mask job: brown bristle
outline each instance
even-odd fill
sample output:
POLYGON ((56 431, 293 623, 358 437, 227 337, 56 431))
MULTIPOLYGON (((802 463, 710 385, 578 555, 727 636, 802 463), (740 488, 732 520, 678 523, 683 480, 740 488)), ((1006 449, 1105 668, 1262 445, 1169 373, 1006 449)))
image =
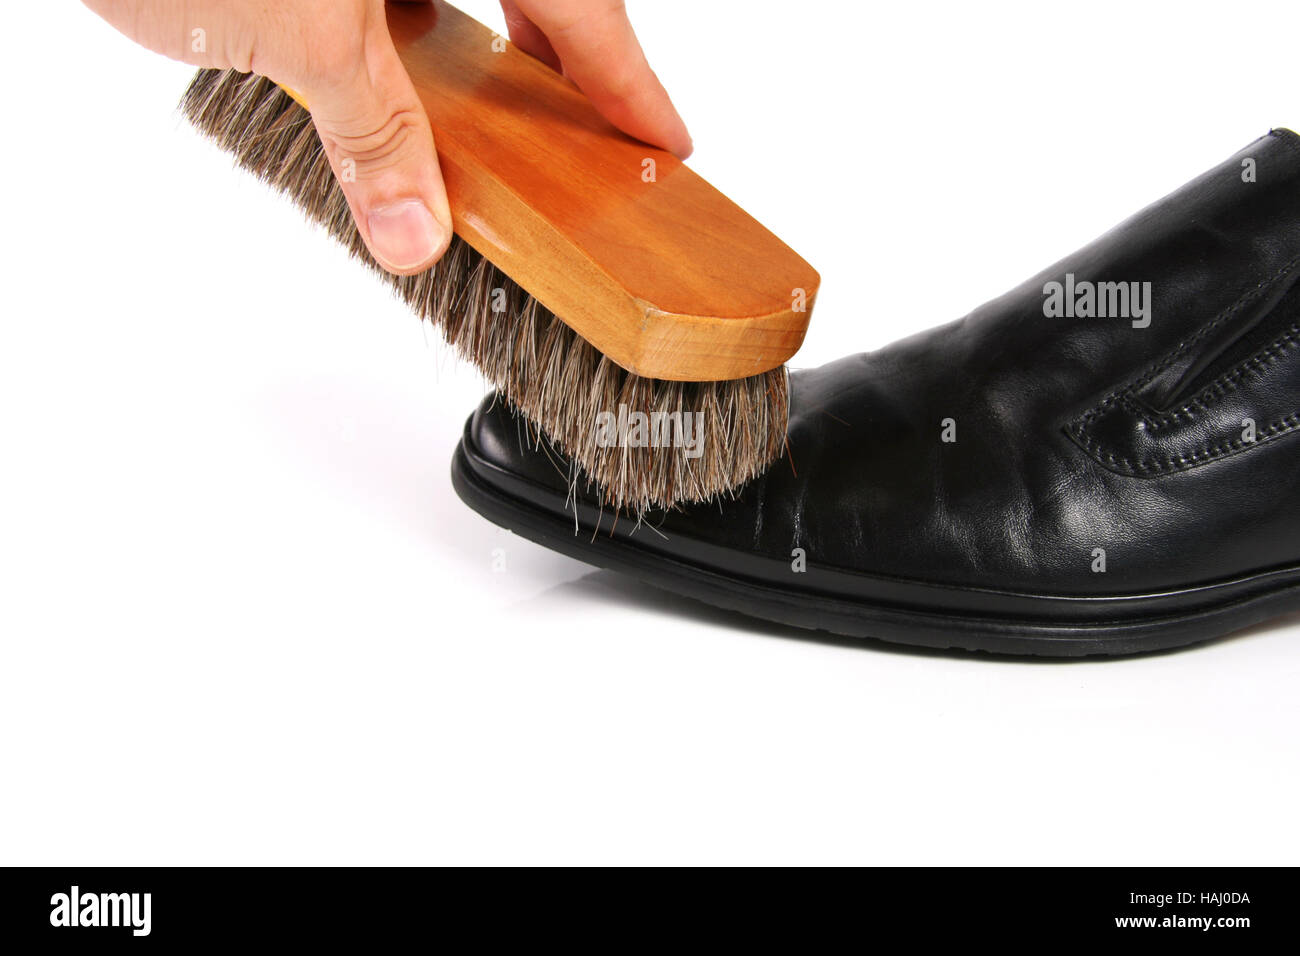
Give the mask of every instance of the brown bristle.
POLYGON ((186 92, 180 108, 194 126, 234 156, 239 164, 293 199, 305 212, 390 284, 418 315, 431 321, 463 357, 476 364, 507 400, 575 463, 607 504, 639 515, 652 508, 705 500, 731 492, 763 471, 782 451, 787 423, 788 380, 784 367, 741 380, 714 382, 675 382, 637 376, 614 364, 458 236, 436 266, 416 276, 396 277, 382 270, 372 258, 357 231, 308 113, 269 79, 233 71, 200 70, 186 92), (598 428, 597 422, 617 420, 621 406, 631 413, 655 414, 667 435, 665 414, 691 413, 703 427, 702 448, 672 444, 653 448, 598 428))

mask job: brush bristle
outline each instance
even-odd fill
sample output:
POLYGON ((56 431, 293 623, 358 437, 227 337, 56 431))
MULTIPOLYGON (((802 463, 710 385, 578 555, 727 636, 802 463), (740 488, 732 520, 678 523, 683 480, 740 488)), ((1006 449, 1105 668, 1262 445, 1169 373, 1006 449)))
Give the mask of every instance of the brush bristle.
POLYGON ((200 70, 184 96, 180 109, 194 126, 232 154, 240 165, 293 199, 314 220, 389 283, 420 317, 430 320, 460 354, 478 366, 509 402, 579 466, 588 491, 593 487, 607 504, 636 514, 728 494, 762 472, 782 451, 787 424, 788 379, 784 367, 741 380, 714 382, 673 382, 634 375, 608 359, 458 236, 436 266, 416 276, 396 277, 382 270, 367 252, 308 113, 269 79, 233 71, 200 70), (702 447, 628 447, 628 441, 602 441, 596 423, 601 412, 617 416, 622 405, 630 412, 693 413, 703 429, 702 447))

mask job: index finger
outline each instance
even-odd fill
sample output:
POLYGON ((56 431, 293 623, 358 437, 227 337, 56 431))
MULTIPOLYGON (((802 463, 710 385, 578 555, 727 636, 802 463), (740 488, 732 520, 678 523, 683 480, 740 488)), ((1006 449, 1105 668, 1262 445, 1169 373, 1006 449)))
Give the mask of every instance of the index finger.
POLYGON ((661 82, 650 67, 629 20, 623 3, 609 0, 514 0, 519 10, 543 32, 563 64, 564 71, 610 122, 629 134, 685 158, 693 149, 690 135, 661 82))

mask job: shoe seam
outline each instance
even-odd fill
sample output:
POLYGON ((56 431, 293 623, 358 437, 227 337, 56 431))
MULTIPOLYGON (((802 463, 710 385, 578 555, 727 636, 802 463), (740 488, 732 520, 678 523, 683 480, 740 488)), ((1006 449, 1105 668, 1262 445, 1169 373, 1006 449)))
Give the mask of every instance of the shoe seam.
MULTIPOLYGON (((1153 417, 1133 399, 1136 392, 1236 315, 1256 302, 1269 289, 1300 264, 1298 255, 1249 290, 1235 302, 1135 378, 1106 395, 1102 400, 1067 425, 1066 432, 1088 452, 1106 464, 1148 476, 1186 470, 1274 440, 1300 426, 1300 411, 1278 417, 1256 431, 1255 442, 1241 440, 1207 444, 1187 454, 1135 460, 1109 452, 1092 432, 1095 422, 1118 405, 1138 416, 1153 430, 1158 430, 1181 418, 1188 417, 1195 406, 1207 411, 1209 397, 1223 397, 1240 386, 1249 372, 1260 374, 1300 342, 1300 323, 1293 324, 1284 334, 1216 380, 1179 408, 1153 417)), ((1300 152, 1300 141, 1295 150, 1300 152)))

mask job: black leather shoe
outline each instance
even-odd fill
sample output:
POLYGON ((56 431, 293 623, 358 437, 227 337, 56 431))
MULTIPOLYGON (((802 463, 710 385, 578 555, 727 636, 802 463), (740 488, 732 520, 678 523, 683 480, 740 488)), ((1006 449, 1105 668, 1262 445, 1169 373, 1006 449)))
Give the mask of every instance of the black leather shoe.
POLYGON ((1121 654, 1199 642, 1300 607, 1300 157, 1300 136, 1277 130, 1062 262, 963 319, 882 349, 793 375, 788 458, 727 501, 692 506, 637 522, 601 511, 594 499, 568 493, 569 465, 554 448, 529 440, 527 425, 491 398, 472 416, 452 467, 459 496, 491 520, 564 553, 709 603, 802 627, 922 645, 1050 655, 1121 654))

